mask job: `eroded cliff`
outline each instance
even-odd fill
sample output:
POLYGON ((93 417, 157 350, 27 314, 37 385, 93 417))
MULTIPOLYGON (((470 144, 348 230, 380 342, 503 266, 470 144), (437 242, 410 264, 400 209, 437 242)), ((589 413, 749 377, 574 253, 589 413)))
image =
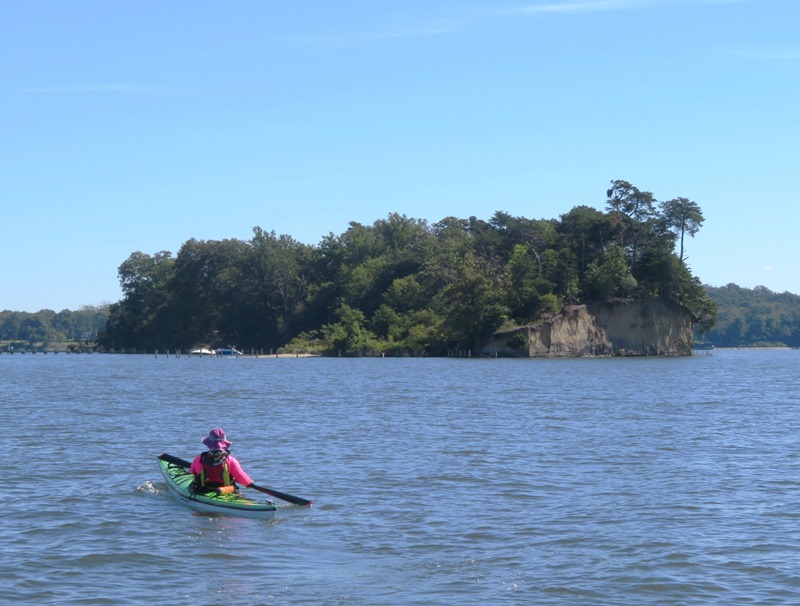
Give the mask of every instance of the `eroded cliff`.
POLYGON ((497 333, 481 349, 480 354, 494 356, 543 357, 626 356, 690 356, 694 338, 692 315, 688 310, 676 304, 654 299, 636 301, 602 303, 568 306, 559 314, 546 321, 497 333))

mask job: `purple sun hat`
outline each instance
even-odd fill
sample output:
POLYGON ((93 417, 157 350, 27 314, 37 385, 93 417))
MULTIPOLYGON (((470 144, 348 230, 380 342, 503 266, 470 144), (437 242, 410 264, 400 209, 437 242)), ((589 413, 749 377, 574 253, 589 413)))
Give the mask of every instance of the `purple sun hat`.
POLYGON ((227 449, 232 445, 231 441, 227 440, 225 432, 222 428, 213 428, 206 437, 205 437, 200 441, 211 450, 223 450, 227 449))

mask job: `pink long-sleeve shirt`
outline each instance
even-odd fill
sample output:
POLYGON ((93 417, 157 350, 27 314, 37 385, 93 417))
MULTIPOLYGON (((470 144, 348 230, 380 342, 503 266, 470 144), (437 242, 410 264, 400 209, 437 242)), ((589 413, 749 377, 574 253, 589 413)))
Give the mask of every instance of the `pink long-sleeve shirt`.
MULTIPOLYGON (((233 455, 229 454, 226 459, 228 470, 231 476, 235 481, 243 486, 249 486, 252 482, 251 478, 248 475, 242 468, 239 462, 233 455)), ((190 472, 195 475, 199 475, 202 471, 201 455, 197 455, 190 466, 190 472)))

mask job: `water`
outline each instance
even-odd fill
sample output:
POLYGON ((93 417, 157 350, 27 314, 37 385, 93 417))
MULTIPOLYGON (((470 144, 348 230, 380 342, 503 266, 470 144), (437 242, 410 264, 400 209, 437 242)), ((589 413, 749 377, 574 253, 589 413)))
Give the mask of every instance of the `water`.
POLYGON ((800 602, 800 395, 800 351, 717 351, 712 355, 673 359, 499 360, 435 359, 214 359, 111 355, 0 355, 1 423, 7 475, 0 540, 0 602, 47 604, 355 604, 396 605, 531 604, 783 604, 800 602), (169 495, 157 469, 156 456, 163 452, 189 459, 202 449, 199 439, 218 424, 227 430, 234 452, 257 483, 315 501, 311 510, 283 504, 271 522, 194 513, 169 495))

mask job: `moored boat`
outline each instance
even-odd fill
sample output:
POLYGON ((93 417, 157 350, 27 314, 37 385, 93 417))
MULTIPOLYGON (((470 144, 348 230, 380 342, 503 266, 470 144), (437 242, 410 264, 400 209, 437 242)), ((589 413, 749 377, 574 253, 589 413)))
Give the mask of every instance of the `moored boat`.
POLYGON ((273 503, 256 501, 236 492, 220 494, 213 490, 195 492, 191 489, 194 477, 185 466, 175 462, 181 460, 163 453, 159 458, 159 464, 161 472, 171 493, 187 506, 198 511, 244 517, 263 519, 269 519, 273 517, 277 508, 273 503))

